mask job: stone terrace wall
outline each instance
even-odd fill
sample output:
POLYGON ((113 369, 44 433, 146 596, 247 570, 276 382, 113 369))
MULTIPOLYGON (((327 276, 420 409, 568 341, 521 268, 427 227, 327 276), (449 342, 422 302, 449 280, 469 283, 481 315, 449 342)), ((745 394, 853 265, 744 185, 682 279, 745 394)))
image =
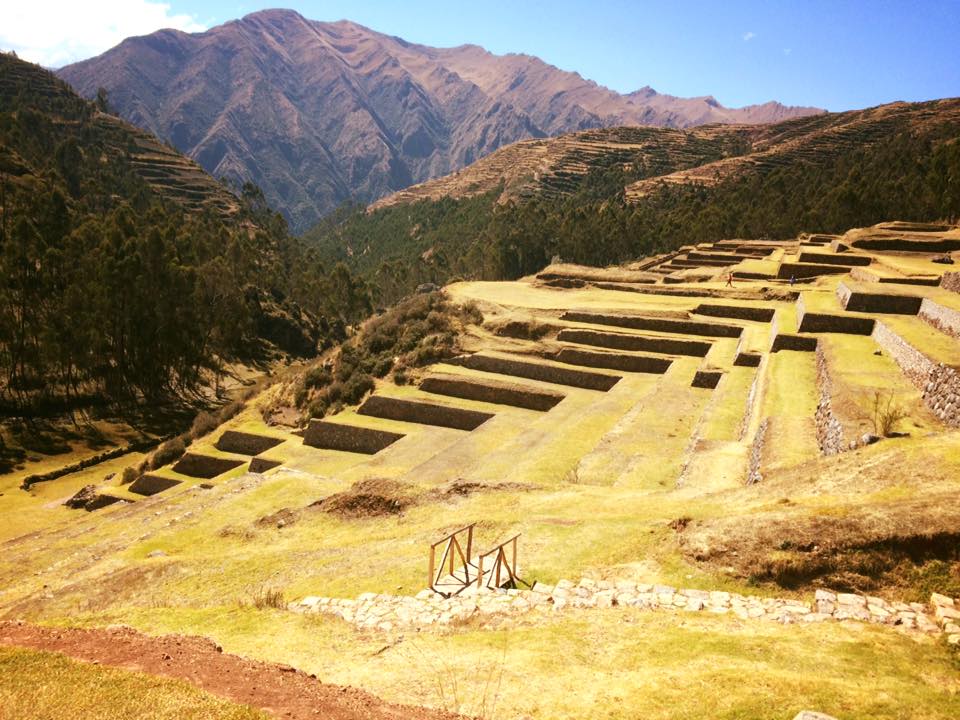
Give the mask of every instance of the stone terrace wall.
POLYGON ((696 314, 718 317, 730 318, 764 322, 770 322, 775 314, 775 308, 727 305, 705 304, 700 304, 692 311, 696 314))
POLYGON ((472 369, 530 379, 545 382, 601 391, 609 391, 622 377, 617 376, 559 367, 545 364, 479 354, 456 357, 448 362, 472 369))
POLYGON ((769 425, 769 418, 763 420, 751 445, 746 482, 747 486, 760 482, 763 478, 760 470, 767 430, 769 425))
POLYGON ((358 414, 409 422, 445 427, 462 430, 472 431, 495 415, 489 413, 435 404, 374 395, 366 400, 358 409, 358 414))
POLYGON ((950 291, 960 293, 960 272, 945 272, 942 276, 940 283, 941 287, 950 291))
POLYGON ((129 486, 129 491, 136 494, 147 496, 151 496, 158 493, 181 484, 179 480, 151 474, 144 474, 129 486))
POLYGON ((575 328, 564 328, 558 334, 557 339, 563 341, 629 351, 638 351, 699 357, 705 357, 712 346, 711 342, 660 337, 652 337, 620 333, 614 333, 575 328))
POLYGON ((314 419, 310 423, 304 432, 303 444, 310 446, 327 449, 366 454, 374 454, 405 436, 401 434, 361 427, 338 424, 314 419))
POLYGON ((923 298, 916 296, 887 293, 867 293, 854 291, 845 284, 841 282, 838 286, 836 293, 841 305, 846 311, 859 312, 916 315, 920 309, 923 298))
POLYGON ((561 320, 608 325, 627 328, 671 333, 700 335, 711 337, 725 337, 738 338, 742 333, 743 328, 739 326, 665 318, 624 315, 612 315, 601 313, 569 311, 561 315, 561 320))
POLYGON ((924 402, 945 424, 955 427, 960 427, 960 373, 954 368, 933 361, 882 322, 877 322, 872 337, 897 363, 905 374, 922 393, 924 402))
POLYGON ((920 318, 942 331, 955 337, 960 337, 960 312, 944 306, 929 299, 925 298, 922 302, 918 314, 920 318))
POLYGON ((832 411, 832 380, 830 376, 827 360, 823 348, 818 346, 816 353, 816 379, 819 397, 815 417, 817 439, 822 455, 835 455, 846 450, 847 446, 844 440, 844 434, 843 425, 832 411))
POLYGON ((420 389, 429 393, 519 407, 539 411, 548 411, 565 398, 564 394, 492 381, 479 381, 457 378, 431 376, 424 379, 420 384, 420 389))
POLYGON ((175 472, 197 478, 210 479, 242 465, 246 461, 234 459, 216 457, 187 452, 172 468, 175 472))
POLYGON ((282 443, 284 439, 230 430, 226 430, 216 442, 215 447, 224 452, 247 455, 258 455, 282 443))
POLYGON ((562 349, 550 358, 566 363, 583 366, 601 368, 632 372, 662 374, 668 370, 672 362, 670 359, 654 356, 634 355, 621 353, 592 351, 566 347, 562 349))

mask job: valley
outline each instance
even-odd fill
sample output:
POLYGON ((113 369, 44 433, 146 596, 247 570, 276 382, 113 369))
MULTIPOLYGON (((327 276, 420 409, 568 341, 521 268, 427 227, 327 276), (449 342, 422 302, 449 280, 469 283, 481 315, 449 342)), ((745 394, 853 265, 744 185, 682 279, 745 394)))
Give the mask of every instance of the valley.
POLYGON ((252 401, 245 411, 187 448, 184 457, 126 486, 108 480, 97 491, 120 501, 100 510, 52 512, 40 535, 6 541, 1 602, 5 617, 86 627, 122 623, 148 633, 179 632, 213 637, 226 651, 293 665, 333 682, 359 686, 387 700, 470 714, 493 711, 489 675, 500 677, 495 712, 523 705, 524 686, 550 678, 537 702, 525 706, 532 717, 576 717, 587 702, 604 706, 615 696, 656 718, 694 710, 732 718, 771 701, 733 681, 742 668, 772 684, 783 712, 809 704, 855 717, 899 717, 905 700, 924 717, 949 717, 956 712, 950 655, 960 637, 951 610, 960 591, 954 572, 960 406, 956 404, 960 306, 955 277, 926 248, 954 243, 958 230, 892 223, 835 236, 807 235, 786 242, 721 240, 627 266, 603 269, 561 265, 515 282, 461 282, 442 290, 451 303, 468 306, 452 358, 386 374, 361 401, 296 428, 265 424, 261 410, 283 402, 308 374, 291 373, 252 401), (481 551, 519 534, 516 560, 504 559, 519 587, 506 593, 473 585, 446 600, 428 590, 429 546, 471 522, 481 551), (720 655, 730 682, 721 697, 686 684, 676 673, 720 655), (595 664, 599 655, 644 672, 635 686, 595 664), (804 675, 810 662, 824 663, 821 644, 831 647, 831 680, 804 675), (655 642, 696 649, 697 657, 658 651, 655 642), (584 673, 597 683, 587 696, 578 687, 584 673), (924 655, 922 676, 908 671, 918 652, 924 655), (752 653, 773 643, 779 652, 760 660, 752 653), (577 636, 578 655, 560 650, 577 636))

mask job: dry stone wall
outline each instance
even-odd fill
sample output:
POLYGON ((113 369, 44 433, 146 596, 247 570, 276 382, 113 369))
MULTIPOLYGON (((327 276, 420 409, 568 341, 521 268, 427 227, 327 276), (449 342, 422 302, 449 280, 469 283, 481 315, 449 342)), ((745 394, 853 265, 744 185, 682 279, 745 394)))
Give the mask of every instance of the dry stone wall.
POLYGON ((924 403, 946 424, 955 427, 960 427, 960 373, 957 368, 938 363, 929 358, 882 322, 877 322, 872 337, 897 363, 905 374, 917 388, 921 390, 924 403))
POLYGON ((636 355, 602 351, 592 351, 569 347, 565 347, 550 357, 564 363, 583 366, 641 373, 663 374, 667 371, 672 363, 671 359, 656 356, 636 355))
POLYGON ((374 395, 367 399, 358 409, 357 414, 409 422, 472 431, 495 415, 489 413, 435 404, 374 395))
POLYGON ((608 391, 620 380, 620 376, 589 372, 539 363, 479 354, 456 357, 448 362, 472 369, 530 379, 544 382, 602 391, 608 391))
POLYGON ((536 582, 530 590, 495 590, 472 587, 448 599, 427 589, 414 596, 366 593, 353 600, 311 596, 288 605, 291 611, 309 614, 326 614, 338 617, 360 628, 383 631, 402 630, 427 630, 477 618, 495 621, 517 617, 529 613, 555 613, 570 610, 602 610, 617 607, 654 611, 701 613, 735 616, 742 621, 770 621, 786 624, 846 621, 885 625, 907 631, 946 635, 947 643, 960 644, 960 601, 934 593, 929 604, 893 602, 877 597, 817 590, 812 601, 751 596, 723 591, 680 589, 665 585, 583 578, 577 583, 563 579, 552 585, 536 582))
POLYGON ((429 393, 506 405, 540 411, 548 411, 566 397, 560 393, 530 388, 514 384, 500 383, 493 381, 477 381, 459 378, 431 376, 424 379, 419 386, 421 390, 429 393))
POLYGON ((336 450, 366 454, 374 454, 405 436, 401 434, 367 428, 340 424, 313 419, 305 430, 303 444, 323 449, 336 450))
POLYGON ((951 308, 947 307, 929 299, 925 298, 922 302, 919 309, 919 317, 931 325, 946 333, 955 337, 960 337, 960 312, 951 308))
POLYGON ((284 439, 230 430, 226 430, 216 442, 215 447, 224 452, 246 455, 258 455, 282 443, 284 439))
POLYGON ((174 472, 196 478, 211 479, 241 465, 246 461, 235 459, 215 457, 193 453, 186 453, 181 458, 172 468, 174 472))
POLYGON ((940 282, 941 287, 953 292, 960 293, 960 272, 944 272, 940 282))
POLYGON ((833 412, 832 407, 832 382, 829 372, 827 359, 822 347, 818 347, 816 354, 816 382, 818 390, 818 403, 815 415, 816 433, 818 443, 821 453, 828 456, 840 453, 847 449, 847 444, 844 440, 844 432, 843 425, 833 412))
POLYGON ((747 473, 746 484, 751 485, 762 481, 763 477, 761 471, 761 467, 766 436, 769 425, 769 418, 765 418, 761 423, 751 445, 747 473))

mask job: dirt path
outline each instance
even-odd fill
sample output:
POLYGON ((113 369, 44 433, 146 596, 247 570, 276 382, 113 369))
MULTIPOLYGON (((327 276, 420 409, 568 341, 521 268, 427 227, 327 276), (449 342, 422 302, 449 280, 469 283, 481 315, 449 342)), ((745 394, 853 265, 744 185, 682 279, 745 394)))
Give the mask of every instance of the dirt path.
POLYGON ((72 658, 135 671, 185 680, 206 691, 232 701, 258 708, 278 718, 298 720, 321 717, 331 720, 452 720, 458 716, 421 707, 389 704, 362 690, 322 683, 311 676, 287 666, 261 662, 223 653, 210 639, 175 635, 156 637, 147 636, 129 628, 93 629, 59 629, 3 621, 0 625, 0 644, 64 653, 72 658))

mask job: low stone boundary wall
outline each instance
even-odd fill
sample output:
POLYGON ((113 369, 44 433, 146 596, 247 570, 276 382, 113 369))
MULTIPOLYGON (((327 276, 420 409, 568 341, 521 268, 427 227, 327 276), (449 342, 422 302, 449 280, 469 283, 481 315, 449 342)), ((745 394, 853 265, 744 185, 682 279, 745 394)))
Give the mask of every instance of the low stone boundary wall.
POLYGON ((872 260, 869 256, 857 255, 842 255, 825 253, 807 252, 800 252, 798 259, 800 263, 823 264, 851 267, 857 266, 861 267, 870 265, 872 260))
POLYGON ((836 293, 841 305, 846 311, 857 312, 915 315, 919 312, 923 298, 916 296, 887 293, 867 293, 854 290, 841 281, 837 288, 836 293))
POLYGON ((933 361, 882 322, 877 322, 872 337, 899 366, 904 373, 921 392, 923 401, 932 412, 946 424, 953 427, 960 427, 960 373, 958 369, 933 361))
POLYGON ((216 448, 224 452, 246 455, 258 455, 284 442, 281 438, 259 435, 230 430, 226 430, 215 444, 216 448))
POLYGON ((415 423, 445 427, 461 430, 472 431, 495 415, 490 413, 423 402, 374 395, 368 398, 358 409, 357 414, 415 423))
POLYGON ((545 364, 477 354, 455 358, 448 362, 476 370, 520 377, 550 383, 601 391, 609 391, 622 377, 617 376, 559 367, 545 364))
POLYGON ((816 353, 816 383, 818 391, 818 403, 815 415, 816 434, 819 447, 822 454, 827 456, 841 453, 847 449, 847 445, 844 440, 844 429, 842 424, 833 412, 832 407, 832 380, 830 376, 827 359, 822 347, 818 347, 816 353))
POLYGON ((723 372, 710 370, 697 370, 691 383, 691 387, 710 389, 715 389, 723 375, 723 372))
POLYGON ((660 337, 654 337, 605 332, 586 329, 566 328, 558 333, 557 340, 621 350, 649 352, 697 357, 705 357, 712 346, 711 342, 660 337))
POLYGON ((695 314, 726 318, 730 318, 763 322, 770 322, 775 314, 775 308, 770 308, 743 306, 711 304, 700 304, 693 311, 695 314))
POLYGON ((174 472, 197 478, 210 479, 229 471, 244 464, 244 460, 217 457, 188 452, 182 456, 172 468, 174 472))
POLYGON ((303 444, 322 449, 337 450, 371 455, 375 454, 403 437, 403 434, 312 419, 304 432, 303 444))
POLYGON ((840 621, 871 623, 926 633, 944 633, 949 644, 960 644, 960 600, 933 593, 930 604, 893 602, 873 596, 817 590, 812 600, 770 598, 719 591, 680 589, 665 585, 638 583, 626 580, 594 580, 585 578, 576 583, 563 579, 552 585, 536 582, 530 590, 493 590, 486 588, 469 588, 457 596, 445 598, 428 589, 413 596, 365 593, 353 600, 311 596, 290 604, 287 608, 293 612, 336 616, 360 628, 383 631, 419 629, 448 626, 475 617, 519 616, 531 612, 559 612, 569 609, 601 610, 616 607, 634 608, 653 611, 706 613, 735 616, 742 621, 772 621, 786 624, 840 621))
POLYGON ((664 374, 672 364, 672 360, 660 357, 619 353, 602 351, 593 351, 574 348, 563 348, 549 357, 563 363, 583 366, 641 373, 664 374))
POLYGON ((560 316, 562 320, 614 326, 642 330, 716 337, 738 338, 742 333, 743 328, 739 326, 668 318, 622 315, 574 311, 569 311, 560 316))
POLYGON ((940 280, 940 287, 953 292, 960 293, 960 272, 944 272, 940 280))
POLYGON ((255 457, 250 460, 249 468, 249 472, 261 474, 270 470, 283 464, 282 461, 255 457))
POLYGON ((949 308, 927 298, 923 298, 918 314, 921 319, 945 333, 956 337, 960 337, 960 311, 949 308))
POLYGON ((20 488, 27 490, 34 484, 54 480, 122 456, 134 452, 141 452, 152 449, 175 435, 168 435, 160 438, 152 438, 134 442, 124 446, 111 449, 93 456, 46 473, 29 475, 21 483, 20 488))
POLYGON ((429 393, 512 406, 539 411, 548 411, 566 397, 560 393, 523 387, 519 385, 488 381, 484 382, 458 378, 431 376, 424 379, 420 384, 420 389, 429 393))
POLYGON ((133 493, 145 496, 151 496, 181 484, 179 480, 151 474, 143 474, 128 487, 129 491, 133 493))

